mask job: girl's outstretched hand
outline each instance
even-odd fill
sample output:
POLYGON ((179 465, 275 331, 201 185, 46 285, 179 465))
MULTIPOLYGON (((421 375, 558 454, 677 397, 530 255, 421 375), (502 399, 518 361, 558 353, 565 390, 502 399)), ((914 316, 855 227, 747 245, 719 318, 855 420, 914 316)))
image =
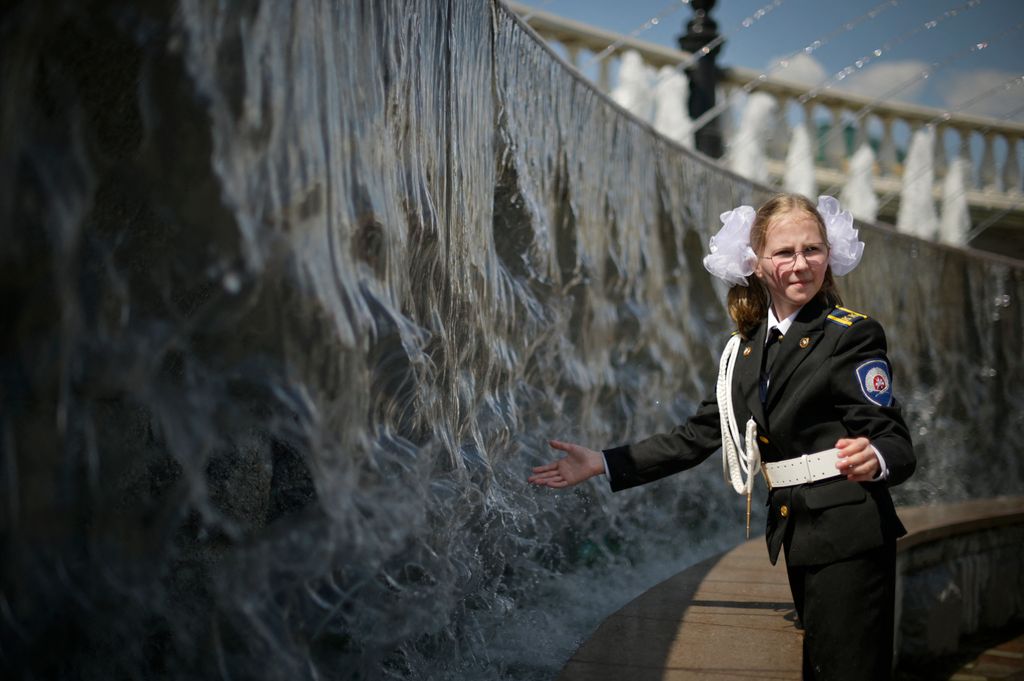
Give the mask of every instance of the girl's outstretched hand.
POLYGON ((601 475, 605 473, 603 453, 575 444, 553 440, 549 440, 549 444, 552 448, 566 452, 565 456, 551 463, 535 467, 527 481, 535 485, 559 488, 575 485, 597 475, 601 475))

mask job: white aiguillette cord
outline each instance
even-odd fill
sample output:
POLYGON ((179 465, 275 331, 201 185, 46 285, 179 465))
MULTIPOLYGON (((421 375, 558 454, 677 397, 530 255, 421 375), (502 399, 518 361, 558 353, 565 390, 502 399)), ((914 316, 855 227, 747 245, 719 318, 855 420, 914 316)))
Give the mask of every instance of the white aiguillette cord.
POLYGON ((751 498, 754 479, 761 469, 761 461, 759 449, 756 439, 757 427, 753 419, 749 419, 746 425, 745 440, 745 451, 741 446, 732 399, 732 388, 734 368, 741 341, 739 334, 730 337, 721 358, 716 393, 720 417, 722 440, 723 473, 726 481, 731 483, 737 494, 746 494, 746 533, 748 540, 750 535, 751 498))

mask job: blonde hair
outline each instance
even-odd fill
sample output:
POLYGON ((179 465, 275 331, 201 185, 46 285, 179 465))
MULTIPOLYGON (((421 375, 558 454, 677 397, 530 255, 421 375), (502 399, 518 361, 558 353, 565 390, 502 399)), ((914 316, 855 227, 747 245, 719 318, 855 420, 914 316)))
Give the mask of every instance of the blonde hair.
MULTIPOLYGON (((802 212, 813 218, 817 224, 824 242, 828 243, 827 232, 824 222, 815 205, 807 198, 798 194, 778 194, 767 201, 756 211, 750 234, 750 246, 759 258, 763 255, 768 228, 774 219, 780 215, 796 211, 802 212)), ((768 311, 768 293, 761 280, 752 274, 748 278, 748 286, 733 285, 729 290, 727 300, 729 313, 742 337, 748 340, 768 311)), ((842 301, 832 274, 831 266, 827 266, 823 284, 815 299, 827 306, 841 305, 842 301)))

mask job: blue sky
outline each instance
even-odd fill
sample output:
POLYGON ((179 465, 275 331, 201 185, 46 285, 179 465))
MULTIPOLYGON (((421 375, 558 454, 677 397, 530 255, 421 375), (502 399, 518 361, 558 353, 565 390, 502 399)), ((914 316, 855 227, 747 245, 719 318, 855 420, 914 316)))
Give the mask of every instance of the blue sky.
MULTIPOLYGON (((718 0, 712 14, 727 39, 718 63, 767 71, 776 59, 801 51, 815 40, 832 36, 809 56, 797 57, 788 69, 775 69, 770 75, 810 84, 833 78, 836 73, 866 57, 868 62, 856 73, 833 84, 874 97, 893 89, 894 84, 912 80, 931 64, 941 63, 931 75, 891 97, 939 108, 1024 122, 1024 83, 1018 82, 962 109, 965 102, 1024 75, 1024 0, 722 0, 718 0), (845 24, 863 19, 853 30, 843 30, 845 24), (874 19, 863 18, 872 10, 879 10, 874 19), (753 18, 759 9, 771 9, 758 18, 753 18)), ((658 23, 635 35, 640 40, 676 47, 676 38, 692 15, 692 9, 680 0, 531 0, 525 4, 559 15, 628 35, 660 15, 658 23)))

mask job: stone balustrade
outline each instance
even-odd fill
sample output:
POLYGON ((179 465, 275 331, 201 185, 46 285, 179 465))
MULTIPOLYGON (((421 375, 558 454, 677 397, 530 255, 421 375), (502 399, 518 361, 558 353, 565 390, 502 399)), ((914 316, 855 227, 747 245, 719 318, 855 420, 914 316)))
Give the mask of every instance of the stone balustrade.
MULTIPOLYGON (((1020 141, 1024 136, 1024 124, 942 110, 894 101, 883 101, 834 89, 810 92, 804 86, 764 77, 754 70, 735 67, 723 70, 723 91, 727 97, 734 97, 737 92, 766 92, 777 100, 780 114, 793 107, 802 108, 804 124, 817 124, 823 120, 829 130, 851 128, 854 132, 851 145, 845 136, 830 133, 825 136, 823 152, 817 163, 820 179, 833 184, 841 180, 841 173, 846 169, 850 154, 871 137, 877 140, 877 187, 882 195, 899 189, 891 180, 902 175, 895 131, 901 125, 908 136, 924 126, 931 126, 935 135, 934 164, 936 180, 943 178, 947 165, 947 149, 954 146, 960 156, 968 160, 975 173, 968 181, 969 202, 995 209, 1021 210, 1024 206, 1021 185, 1020 141), (980 157, 974 152, 980 148, 980 157)), ((781 160, 785 155, 785 144, 768 144, 769 157, 781 160)), ((781 114, 777 124, 788 132, 788 123, 781 114)), ((785 140, 786 136, 779 134, 773 138, 785 140)))
MULTIPOLYGON (((769 181, 780 185, 785 171, 785 159, 791 125, 808 125, 811 138, 820 140, 814 169, 818 192, 837 192, 845 180, 850 158, 863 142, 870 140, 876 155, 873 186, 880 202, 878 220, 895 223, 903 177, 902 152, 912 133, 927 125, 934 131, 934 198, 941 200, 943 180, 951 152, 968 161, 971 172, 965 180, 965 191, 974 229, 969 245, 1024 258, 1024 195, 1021 170, 1021 141, 1024 136, 1024 124, 888 100, 878 100, 832 88, 813 89, 750 69, 735 67, 722 69, 719 100, 738 101, 742 95, 760 91, 774 97, 778 105, 766 148, 769 181), (1007 241, 1021 245, 1007 251, 1007 241)), ((506 2, 542 39, 564 51, 565 58, 576 70, 597 71, 596 86, 607 94, 612 88, 611 76, 617 61, 628 50, 635 50, 650 68, 685 65, 693 61, 692 54, 597 28, 514 2, 506 2)), ((723 115, 727 145, 731 122, 723 115)))

